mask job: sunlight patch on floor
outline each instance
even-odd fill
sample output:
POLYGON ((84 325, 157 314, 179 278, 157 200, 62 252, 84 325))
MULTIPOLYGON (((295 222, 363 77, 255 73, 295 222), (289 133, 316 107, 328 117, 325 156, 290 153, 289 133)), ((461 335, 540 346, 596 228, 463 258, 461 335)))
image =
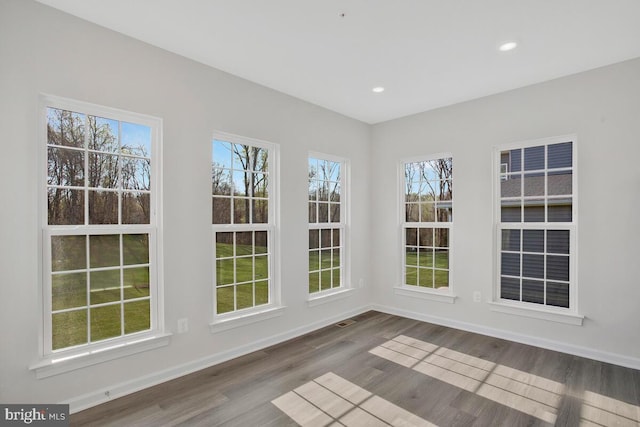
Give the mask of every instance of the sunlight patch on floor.
POLYGON ((296 422, 304 427, 327 426, 414 426, 435 427, 435 425, 388 401, 377 396, 333 373, 329 372, 273 400, 272 403, 296 422))
POLYGON ((440 347, 430 343, 401 335, 372 349, 370 353, 442 381, 550 423, 555 423, 557 416, 557 411, 565 389, 563 384, 522 371, 498 364, 444 347, 440 347))

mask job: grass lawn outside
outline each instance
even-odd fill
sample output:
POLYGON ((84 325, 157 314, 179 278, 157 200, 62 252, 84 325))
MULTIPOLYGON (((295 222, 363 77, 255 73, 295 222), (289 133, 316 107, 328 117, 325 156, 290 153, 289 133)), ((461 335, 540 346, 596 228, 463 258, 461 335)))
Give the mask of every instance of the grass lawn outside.
POLYGON ((420 252, 413 250, 407 250, 405 257, 405 284, 413 286, 432 288, 445 288, 449 286, 449 254, 448 250, 437 250, 434 252, 430 250, 420 252))

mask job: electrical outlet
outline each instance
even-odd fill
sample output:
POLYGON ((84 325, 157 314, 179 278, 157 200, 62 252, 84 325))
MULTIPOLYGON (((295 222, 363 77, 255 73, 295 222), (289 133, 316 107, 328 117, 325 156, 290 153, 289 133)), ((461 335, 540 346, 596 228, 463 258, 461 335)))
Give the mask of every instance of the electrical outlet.
POLYGON ((481 292, 479 291, 475 291, 473 294, 473 301, 477 303, 477 302, 481 302, 481 292))
POLYGON ((187 333, 189 328, 188 323, 188 318, 181 318, 183 319, 178 319, 178 328, 177 332, 180 334, 185 333, 187 333))

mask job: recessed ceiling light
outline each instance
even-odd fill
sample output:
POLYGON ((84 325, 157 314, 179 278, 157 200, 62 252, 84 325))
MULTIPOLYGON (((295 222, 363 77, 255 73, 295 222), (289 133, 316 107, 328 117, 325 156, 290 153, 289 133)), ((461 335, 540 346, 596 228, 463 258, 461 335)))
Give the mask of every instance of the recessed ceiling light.
POLYGON ((514 49, 518 46, 517 42, 513 41, 509 41, 501 44, 498 49, 503 52, 505 52, 510 51, 514 49))
POLYGON ((375 93, 379 93, 384 92, 385 88, 380 86, 376 86, 378 87, 375 87, 371 90, 375 93))

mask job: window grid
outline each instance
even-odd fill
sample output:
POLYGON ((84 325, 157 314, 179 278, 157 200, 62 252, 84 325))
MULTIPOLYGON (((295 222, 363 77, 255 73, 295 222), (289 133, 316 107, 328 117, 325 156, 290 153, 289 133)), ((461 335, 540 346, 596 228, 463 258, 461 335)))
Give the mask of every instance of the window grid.
POLYGON ((249 310, 272 303, 273 269, 273 216, 272 161, 273 153, 271 148, 264 143, 228 135, 219 135, 214 138, 212 145, 212 218, 215 252, 215 315, 230 314, 243 310, 249 310))
POLYGON ((309 200, 309 253, 308 257, 309 265, 309 277, 308 290, 310 294, 326 291, 342 287, 344 283, 344 238, 345 232, 344 187, 345 161, 337 159, 329 159, 321 155, 309 157, 308 164, 309 184, 308 188, 309 200))
POLYGON ((453 172, 452 157, 436 156, 431 159, 403 163, 403 235, 403 286, 444 290, 450 289, 450 236, 453 213, 453 172))
POLYGON ((133 335, 145 336, 157 328, 157 277, 155 273, 155 215, 152 180, 157 173, 152 165, 152 147, 159 132, 159 120, 139 115, 78 102, 49 97, 44 111, 46 168, 43 241, 44 245, 44 353, 48 354, 99 345, 133 335))
POLYGON ((500 152, 499 189, 499 272, 499 299, 554 308, 575 309, 572 272, 575 234, 575 210, 573 189, 575 176, 573 139, 555 138, 545 143, 533 143, 514 147, 500 152))

